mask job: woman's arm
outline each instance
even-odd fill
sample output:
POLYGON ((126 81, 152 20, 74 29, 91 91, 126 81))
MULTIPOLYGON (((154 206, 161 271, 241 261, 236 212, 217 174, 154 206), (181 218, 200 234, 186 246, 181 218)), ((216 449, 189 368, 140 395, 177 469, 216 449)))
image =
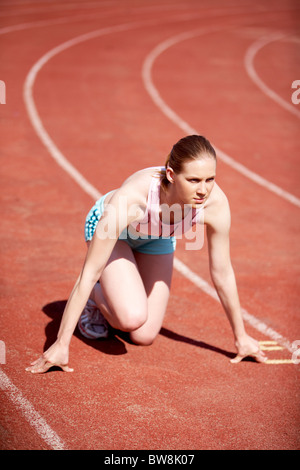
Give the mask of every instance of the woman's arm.
POLYGON ((129 224, 140 217, 139 206, 135 203, 136 195, 132 192, 123 189, 116 192, 110 201, 108 206, 99 222, 93 238, 89 246, 84 265, 71 293, 63 314, 57 338, 54 344, 38 359, 31 364, 26 370, 35 373, 41 373, 45 372, 52 366, 56 365, 68 372, 73 370, 68 367, 70 342, 80 316, 86 304, 92 290, 99 278, 109 258, 117 240, 123 229, 129 224), (137 210, 133 211, 134 205, 137 210))
POLYGON ((95 236, 92 243, 90 244, 85 262, 81 272, 73 288, 64 311, 61 322, 56 341, 40 358, 32 363, 26 370, 35 373, 41 373, 45 372, 51 367, 55 365, 61 367, 65 372, 73 371, 68 367, 69 353, 69 348, 70 342, 80 316, 86 304, 92 290, 95 284, 99 278, 109 257, 116 240, 110 240, 109 244, 107 240, 100 240, 95 236))
POLYGON ((231 326, 238 354, 231 362, 240 362, 244 357, 249 356, 255 357, 258 362, 264 362, 266 358, 263 352, 260 350, 258 342, 249 336, 246 332, 242 316, 238 292, 234 271, 231 263, 230 252, 230 239, 229 235, 230 229, 230 209, 226 198, 224 197, 221 201, 217 203, 219 207, 211 217, 207 227, 207 233, 209 256, 210 271, 212 280, 231 326))

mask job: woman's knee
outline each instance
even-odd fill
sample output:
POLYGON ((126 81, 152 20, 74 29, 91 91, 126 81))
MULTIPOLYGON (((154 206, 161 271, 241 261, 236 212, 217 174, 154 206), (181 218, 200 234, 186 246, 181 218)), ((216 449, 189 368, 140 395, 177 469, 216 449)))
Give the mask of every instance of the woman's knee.
POLYGON ((132 342, 138 345, 144 346, 148 346, 152 345, 154 341, 158 334, 154 334, 148 331, 143 331, 135 330, 137 331, 132 331, 130 334, 130 338, 132 342))
POLYGON ((131 309, 126 310, 119 313, 118 317, 119 327, 122 331, 131 332, 138 329, 142 327, 147 320, 147 311, 143 309, 137 309, 135 310, 131 308, 131 309))

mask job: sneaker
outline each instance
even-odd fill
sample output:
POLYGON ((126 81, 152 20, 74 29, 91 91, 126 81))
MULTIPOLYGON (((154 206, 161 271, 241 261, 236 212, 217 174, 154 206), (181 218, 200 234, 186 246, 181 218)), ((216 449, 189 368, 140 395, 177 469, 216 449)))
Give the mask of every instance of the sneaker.
POLYGON ((94 301, 89 299, 82 313, 78 322, 78 328, 81 334, 85 337, 89 339, 108 338, 108 330, 109 326, 108 323, 99 310, 94 301))

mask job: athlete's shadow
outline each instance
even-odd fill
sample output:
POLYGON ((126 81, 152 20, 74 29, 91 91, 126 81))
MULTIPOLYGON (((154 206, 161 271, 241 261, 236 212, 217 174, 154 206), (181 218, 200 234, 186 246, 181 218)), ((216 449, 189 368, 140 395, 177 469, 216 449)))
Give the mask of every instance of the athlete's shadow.
MULTIPOLYGON (((46 326, 45 330, 46 336, 46 340, 44 346, 44 352, 56 341, 59 328, 61 320, 67 301, 65 299, 60 301, 56 301, 48 304, 43 307, 43 312, 53 320, 46 326)), ((77 328, 74 330, 74 335, 88 345, 104 353, 112 355, 119 355, 126 354, 127 352, 125 344, 121 341, 113 334, 107 339, 103 340, 91 340, 86 338, 81 335, 77 328)))
POLYGON ((221 354, 231 359, 235 357, 237 355, 235 354, 227 351, 218 347, 214 346, 211 345, 202 341, 196 340, 174 332, 170 330, 163 327, 162 326, 160 333, 160 334, 173 340, 183 342, 188 344, 215 352, 219 354, 221 354))
MULTIPOLYGON (((75 336, 88 345, 106 354, 113 355, 127 354, 126 343, 132 344, 128 334, 117 330, 112 331, 108 339, 101 340, 90 340, 82 336, 76 327, 74 334, 75 336)), ((46 339, 44 346, 44 351, 48 349, 56 340, 61 320, 67 301, 65 300, 51 302, 43 307, 43 312, 53 320, 45 327, 46 339)), ((160 332, 160 334, 175 341, 179 341, 224 355, 229 358, 235 357, 235 354, 214 346, 208 344, 202 341, 197 340, 181 335, 163 327, 160 332)))

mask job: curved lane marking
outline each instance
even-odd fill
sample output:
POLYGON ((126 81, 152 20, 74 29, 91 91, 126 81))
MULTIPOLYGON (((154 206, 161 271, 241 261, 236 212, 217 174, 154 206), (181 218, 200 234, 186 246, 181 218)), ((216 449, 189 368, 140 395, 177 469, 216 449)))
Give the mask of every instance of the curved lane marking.
POLYGON ((288 111, 294 115, 298 118, 300 118, 300 111, 291 104, 285 100, 264 83, 262 79, 258 75, 255 69, 254 64, 255 57, 261 49, 272 42, 278 41, 284 39, 288 39, 286 35, 279 33, 274 33, 263 37, 254 42, 248 49, 246 52, 244 60, 245 67, 248 74, 251 79, 259 88, 263 93, 275 102, 284 109, 288 111))
MULTIPOLYGON (((67 160, 54 143, 46 131, 40 119, 34 103, 32 94, 34 82, 39 71, 52 57, 74 45, 101 35, 119 31, 131 30, 132 24, 128 24, 100 30, 86 34, 69 41, 51 50, 36 63, 30 71, 25 81, 24 88, 24 97, 25 103, 29 117, 36 132, 42 142, 46 147, 51 155, 56 161, 79 185, 82 189, 94 199, 100 198, 101 193, 85 179, 77 169, 67 160)), ((66 448, 64 443, 10 380, 4 372, 0 370, 0 388, 6 393, 8 397, 23 414, 32 427, 34 427, 42 439, 53 449, 62 450, 66 448)), ((207 294, 218 300, 216 292, 208 283, 177 259, 175 259, 175 267, 182 275, 186 277, 207 294)), ((278 333, 265 325, 243 309, 243 314, 246 320, 255 328, 274 339, 277 339, 278 343, 282 344, 289 350, 293 351, 289 342, 278 333)), ((0 34, 4 34, 33 27, 39 26, 43 26, 62 22, 66 19, 59 19, 59 20, 32 22, 6 27, 0 29, 0 34)), ((184 120, 181 124, 185 125, 184 120)), ((133 27, 137 27, 136 23, 133 27)))
MULTIPOLYGON (((79 36, 70 40, 51 50, 38 60, 29 73, 25 81, 24 88, 24 98, 28 113, 33 126, 37 134, 48 150, 50 154, 54 159, 79 185, 82 189, 94 199, 101 197, 101 193, 87 180, 81 174, 65 157, 52 140, 45 129, 39 116, 33 98, 33 87, 38 73, 43 66, 52 58, 57 54, 85 41, 93 39, 105 34, 110 34, 115 32, 126 31, 137 27, 137 23, 127 23, 122 25, 105 28, 79 36)), ((175 258, 174 266, 177 271, 195 285, 207 294, 216 300, 219 301, 216 291, 211 285, 191 270, 185 265, 179 259, 175 258)), ((292 352, 292 344, 280 334, 259 320, 244 309, 242 309, 242 313, 245 320, 254 328, 277 342, 292 352)), ((188 32, 177 36, 180 40, 189 38, 194 33, 188 32)), ((216 28, 201 29, 201 34, 204 34, 213 29, 215 32, 216 28)), ((168 47, 174 42, 169 40, 163 44, 168 47)), ((167 107, 172 116, 173 111, 167 107)), ((181 125, 186 126, 183 120, 181 125)), ((175 113, 176 121, 179 119, 175 113)))
MULTIPOLYGON (((158 45, 149 53, 144 62, 142 69, 142 75, 145 87, 153 101, 161 111, 164 114, 173 122, 187 134, 198 134, 198 131, 192 127, 170 108, 162 98, 159 92, 153 83, 152 74, 152 70, 155 60, 164 52, 171 47, 183 41, 194 38, 209 32, 207 29, 199 29, 197 30, 179 34, 164 41, 158 45)), ((300 208, 300 199, 259 175, 238 162, 215 146, 219 159, 238 172, 252 181, 275 194, 279 197, 283 198, 294 205, 300 208)))

